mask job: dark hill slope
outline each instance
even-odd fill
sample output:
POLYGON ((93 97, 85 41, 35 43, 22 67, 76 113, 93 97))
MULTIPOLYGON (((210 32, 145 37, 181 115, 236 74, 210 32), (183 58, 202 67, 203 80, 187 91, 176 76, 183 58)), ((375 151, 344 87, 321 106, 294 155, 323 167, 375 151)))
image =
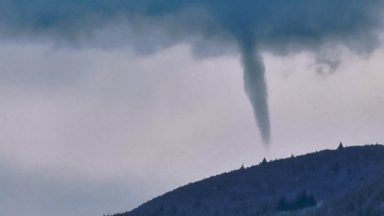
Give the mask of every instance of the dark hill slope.
POLYGON ((351 147, 334 150, 326 150, 301 156, 278 160, 262 164, 245 169, 241 169, 226 173, 184 186, 156 198, 127 213, 118 214, 115 216, 170 216, 174 215, 187 216, 196 216, 200 215, 209 216, 225 215, 234 216, 275 215, 384 215, 384 165, 384 145, 370 145, 362 147, 351 147))

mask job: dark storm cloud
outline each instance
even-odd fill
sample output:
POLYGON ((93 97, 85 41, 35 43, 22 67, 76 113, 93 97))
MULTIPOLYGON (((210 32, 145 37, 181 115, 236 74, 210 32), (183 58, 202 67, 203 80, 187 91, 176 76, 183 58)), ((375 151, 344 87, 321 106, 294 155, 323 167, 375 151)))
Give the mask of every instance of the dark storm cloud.
POLYGON ((252 105, 264 142, 268 144, 270 137, 270 128, 267 98, 267 87, 265 81, 264 67, 260 52, 265 50, 279 54, 288 54, 295 51, 306 49, 314 51, 321 49, 324 44, 342 45, 358 52, 369 52, 377 46, 378 40, 378 34, 381 29, 381 12, 383 4, 383 0, 372 0, 368 1, 356 0, 247 0, 131 0, 68 0, 64 1, 52 0, 0 0, 0 26, 3 37, 46 38, 54 40, 62 40, 70 42, 81 41, 85 43, 111 45, 128 44, 140 51, 148 52, 180 42, 190 42, 197 53, 219 54, 237 47, 241 54, 244 70, 245 88, 252 105), (104 33, 102 42, 90 42, 96 31, 117 24, 122 31, 112 31, 104 33), (115 37, 118 32, 122 37, 115 37))
MULTIPOLYGON (((37 0, 33 1, 21 0, 0 0, 0 13, 2 32, 11 35, 23 34, 38 35, 49 35, 59 37, 68 37, 98 29, 118 21, 125 21, 128 26, 140 26, 144 32, 144 27, 158 28, 160 27, 171 36, 176 33, 181 36, 177 39, 184 40, 195 36, 215 40, 220 40, 231 42, 257 41, 259 47, 265 49, 272 49, 278 52, 297 47, 316 47, 322 43, 332 41, 342 43, 354 47, 373 46, 371 39, 375 39, 377 28, 381 23, 380 11, 383 3, 379 0, 364 1, 358 0, 340 0, 336 2, 329 0, 295 0, 291 1, 277 0, 272 1, 264 0, 242 0, 238 1, 226 0, 159 0, 69 0, 65 1, 49 0, 37 0)), ((126 38, 128 44, 130 38, 126 38)))

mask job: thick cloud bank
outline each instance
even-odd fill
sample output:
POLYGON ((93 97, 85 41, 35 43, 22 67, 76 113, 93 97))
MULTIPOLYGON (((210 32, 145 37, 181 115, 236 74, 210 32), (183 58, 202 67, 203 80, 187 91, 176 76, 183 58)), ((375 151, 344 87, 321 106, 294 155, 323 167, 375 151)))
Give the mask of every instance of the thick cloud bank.
POLYGON ((268 51, 280 54, 288 54, 295 51, 305 49, 316 51, 326 44, 333 44, 342 45, 359 52, 368 52, 376 47, 382 23, 381 13, 383 5, 383 0, 372 0, 368 1, 356 0, 294 0, 290 1, 282 0, 219 0, 73 0, 61 1, 57 0, 0 0, 0 29, 2 37, 14 38, 13 37, 45 39, 58 41, 81 42, 104 46, 124 44, 128 44, 138 50, 151 51, 179 42, 188 42, 199 52, 220 54, 235 47, 241 53, 244 70, 245 89, 253 107, 257 122, 261 132, 263 141, 268 144, 270 137, 270 123, 268 111, 267 88, 265 81, 265 71, 260 52, 268 51), (102 35, 102 41, 97 40, 98 30, 112 26, 118 27, 102 35), (118 32, 122 37, 115 37, 118 32), (208 46, 201 46, 202 42, 208 46))

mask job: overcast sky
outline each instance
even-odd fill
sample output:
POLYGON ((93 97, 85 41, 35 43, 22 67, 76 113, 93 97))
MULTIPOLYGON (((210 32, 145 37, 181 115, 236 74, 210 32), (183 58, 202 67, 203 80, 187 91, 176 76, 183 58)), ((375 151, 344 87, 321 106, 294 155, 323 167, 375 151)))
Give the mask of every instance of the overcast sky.
POLYGON ((228 56, 206 59, 197 59, 191 56, 188 45, 178 45, 149 56, 138 56, 126 49, 67 49, 39 43, 10 43, 4 42, 0 51, 1 101, 0 149, 1 159, 1 183, 8 191, 0 195, 1 210, 15 216, 29 211, 34 215, 97 215, 129 209, 154 196, 189 182, 240 167, 243 162, 247 166, 258 163, 264 157, 271 159, 284 157, 327 148, 335 148, 340 140, 349 145, 383 142, 384 96, 383 49, 379 49, 368 57, 363 58, 347 52, 343 54, 339 68, 332 74, 319 74, 311 53, 301 53, 287 57, 278 57, 265 53, 266 67, 269 71, 268 76, 273 136, 273 143, 267 148, 261 143, 259 133, 254 123, 251 107, 244 93, 238 56, 228 56))
MULTIPOLYGON (((179 40, 168 43, 164 34, 152 35, 160 37, 162 48, 152 50, 128 43, 119 43, 127 34, 109 35, 116 28, 121 28, 121 24, 109 25, 99 30, 91 42, 81 41, 88 38, 86 34, 75 42, 50 33, 4 33, 0 39, 0 183, 3 190, 0 196, 0 210, 10 215, 99 215, 129 210, 154 197, 184 184, 238 168, 257 164, 265 157, 269 160, 330 148, 336 148, 340 140, 346 145, 359 145, 371 143, 384 143, 384 78, 383 67, 384 49, 379 36, 362 49, 355 44, 338 43, 317 49, 316 45, 286 53, 268 45, 271 41, 265 42, 267 48, 259 51, 264 60, 271 122, 272 142, 267 146, 263 144, 249 100, 244 92, 241 53, 235 51, 230 42, 225 42, 225 49, 205 47, 211 43, 202 43, 200 47, 189 40, 179 40)), ((0 22, 1 26, 25 24, 0 22)), ((12 4, 4 0, 1 4, 12 4)))

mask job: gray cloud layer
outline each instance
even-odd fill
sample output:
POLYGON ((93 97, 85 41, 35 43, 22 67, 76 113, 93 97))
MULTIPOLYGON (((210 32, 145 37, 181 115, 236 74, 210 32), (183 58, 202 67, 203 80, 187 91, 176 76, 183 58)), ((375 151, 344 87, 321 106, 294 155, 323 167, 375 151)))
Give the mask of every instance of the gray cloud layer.
POLYGON ((54 34, 64 36, 74 35, 87 30, 94 30, 108 24, 121 20, 125 20, 132 25, 140 24, 146 27, 158 25, 167 30, 171 30, 169 34, 180 32, 187 36, 191 33, 211 39, 224 38, 235 41, 254 40, 266 47, 273 47, 279 49, 290 47, 292 43, 304 45, 313 45, 332 40, 341 40, 351 46, 355 39, 370 39, 380 23, 380 13, 383 3, 379 0, 373 0, 366 2, 355 0, 340 0, 336 2, 329 0, 296 0, 287 2, 282 0, 270 1, 264 0, 254 1, 248 0, 236 1, 226 0, 222 1, 208 0, 169 0, 165 1, 147 0, 114 0, 110 1, 100 0, 61 1, 43 0, 32 1, 18 0, 0 0, 1 21, 3 32, 16 33, 54 34))
POLYGON ((129 44, 139 50, 149 51, 180 42, 192 43, 195 49, 204 53, 214 53, 219 54, 229 49, 238 48, 241 54, 244 67, 245 88, 252 105, 264 142, 268 144, 270 137, 270 128, 264 68, 260 52, 266 50, 280 54, 286 54, 290 52, 305 49, 315 50, 320 49, 325 44, 341 44, 359 52, 365 52, 370 51, 376 47, 378 33, 381 29, 381 13, 384 1, 378 0, 363 1, 359 0, 295 0, 291 1, 281 0, 272 1, 268 0, 244 0, 240 1, 226 0, 169 0, 165 1, 153 0, 71 0, 63 1, 41 0, 32 1, 22 0, 0 0, 0 28, 4 37, 15 37, 13 36, 44 38, 74 42, 91 40, 91 35, 100 29, 119 23, 121 38, 116 42, 115 31, 103 36, 103 45, 129 44), (199 46, 198 41, 208 44, 212 42, 213 46, 199 46))

